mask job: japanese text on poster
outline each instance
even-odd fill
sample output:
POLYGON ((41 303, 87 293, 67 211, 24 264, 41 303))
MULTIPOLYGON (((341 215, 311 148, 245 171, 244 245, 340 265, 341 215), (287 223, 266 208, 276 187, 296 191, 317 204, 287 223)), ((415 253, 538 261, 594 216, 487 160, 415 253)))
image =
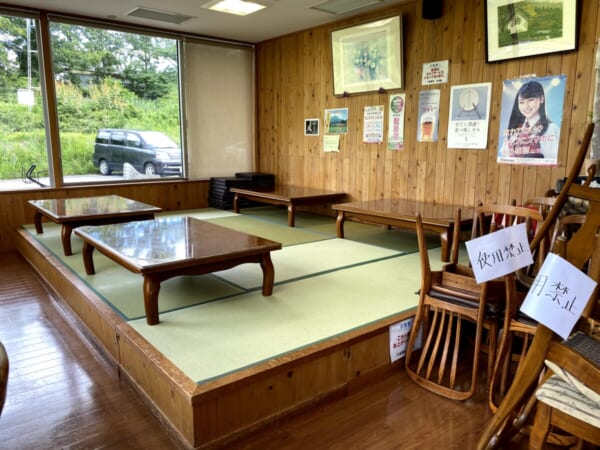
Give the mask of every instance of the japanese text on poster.
MULTIPOLYGON (((412 317, 392 325, 389 327, 389 331, 390 359, 392 363, 405 356, 407 344, 408 342, 414 318, 412 317)), ((420 332, 419 335, 415 342, 414 348, 416 349, 421 347, 420 336, 420 332)))
POLYGON ((489 121, 490 98, 491 90, 491 82, 484 83, 456 86, 451 87, 450 109, 448 131, 448 148, 486 149, 487 145, 487 140, 489 121))
POLYGON ((449 60, 444 60, 446 61, 441 61, 426 63, 423 64, 422 77, 422 85, 429 85, 436 84, 447 83, 448 79, 448 74, 449 60))
POLYGON ((419 142, 436 142, 438 134, 440 90, 431 90, 421 91, 419 94, 419 110, 418 123, 417 138, 419 142))
POLYGON ((504 81, 503 87, 500 124, 498 143, 498 163, 504 163, 538 165, 556 165, 557 161, 565 91, 566 75, 559 76, 535 77, 508 80, 504 81))
POLYGON ((363 133, 363 142, 368 143, 379 143, 383 142, 384 105, 379 105, 377 106, 368 106, 364 108, 363 133))
POLYGON ((388 133, 387 148, 390 150, 404 150, 404 116, 405 94, 396 94, 390 96, 389 105, 389 114, 388 133))

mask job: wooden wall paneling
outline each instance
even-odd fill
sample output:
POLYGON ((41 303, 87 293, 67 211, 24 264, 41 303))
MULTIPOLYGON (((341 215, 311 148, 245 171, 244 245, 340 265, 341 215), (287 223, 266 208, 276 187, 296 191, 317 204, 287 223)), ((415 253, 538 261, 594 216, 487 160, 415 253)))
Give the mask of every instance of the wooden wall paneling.
MULTIPOLYGON (((470 43, 466 43, 464 39, 464 34, 466 30, 464 29, 465 21, 465 1, 454 2, 454 10, 453 21, 451 25, 453 29, 453 34, 451 44, 451 50, 452 52, 450 57, 453 62, 462 66, 468 61, 463 57, 465 48, 471 45, 470 43)), ((457 80, 456 84, 465 84, 470 83, 470 79, 466 78, 457 80)))
MULTIPOLYGON (((309 30, 302 40, 285 37, 276 40, 280 45, 258 44, 259 52, 278 52, 274 57, 287 59, 283 52, 299 55, 305 76, 313 83, 326 86, 321 92, 304 99, 304 105, 320 101, 321 108, 348 107, 350 116, 350 133, 341 137, 341 150, 336 161, 333 155, 322 156, 316 171, 314 164, 303 163, 304 181, 315 187, 333 186, 347 192, 353 200, 397 196, 413 199, 430 199, 440 203, 453 200, 466 204, 489 203, 508 203, 513 198, 522 201, 526 197, 543 194, 566 169, 576 150, 570 133, 580 134, 587 119, 583 100, 589 100, 590 81, 598 17, 598 0, 583 0, 579 51, 490 63, 486 63, 484 5, 481 0, 466 0, 461 2, 445 2, 443 17, 435 20, 423 20, 420 15, 420 1, 385 8, 380 11, 309 30), (374 152, 372 144, 362 144, 362 113, 364 106, 375 105, 380 99, 378 94, 361 94, 337 99, 332 94, 329 37, 330 30, 399 13, 403 15, 404 84, 403 91, 406 95, 406 106, 404 130, 405 150, 388 154, 383 145, 374 152), (496 158, 500 120, 500 105, 503 81, 535 72, 539 76, 567 72, 567 89, 572 99, 565 102, 564 120, 559 158, 562 166, 555 168, 524 167, 498 164, 496 158), (447 150, 447 133, 450 86, 488 81, 494 83, 487 151, 447 150), (430 88, 441 89, 440 119, 437 144, 417 143, 418 94, 421 90, 430 88), (446 59, 450 61, 449 83, 443 85, 421 86, 422 63, 446 59), (310 42, 316 49, 298 51, 297 47, 310 42), (422 183, 423 177, 433 179, 433 183, 426 186, 422 183), (323 62, 317 62, 319 51, 323 62)), ((278 148, 274 156, 280 158, 280 173, 293 173, 285 148, 278 148)), ((272 130, 274 141, 288 139, 288 125, 284 123, 281 128, 272 130)), ((276 89, 282 90, 290 73, 285 65, 274 68, 282 72, 276 89)), ((280 106, 284 120, 288 120, 289 98, 284 96, 280 106)), ((301 151, 311 160, 318 156, 310 146, 301 145, 301 151)), ((260 130, 271 130, 261 124, 260 130)))
POLYGON ((582 0, 578 2, 580 10, 578 20, 579 20, 578 27, 578 42, 579 46, 594 45, 598 38, 598 33, 600 29, 600 18, 599 11, 600 5, 597 0, 582 0))
POLYGON ((523 185, 525 177, 525 172, 530 169, 521 165, 520 165, 513 164, 511 167, 511 176, 509 194, 508 201, 510 202, 515 201, 519 202, 520 197, 523 190, 523 185))
MULTIPOLYGON (((382 156, 384 167, 382 189, 382 198, 388 198, 392 195, 392 191, 394 183, 393 177, 395 166, 396 155, 399 151, 394 150, 390 150, 385 147, 382 151, 383 153, 383 158, 382 156)), ((385 121, 388 122, 388 117, 387 102, 386 104, 386 116, 385 121)), ((386 146, 387 139, 384 139, 384 146, 386 146)), ((387 127, 386 130, 386 137, 387 135, 387 127)))
MULTIPOLYGON (((565 177, 575 158, 578 147, 575 143, 581 140, 588 119, 589 96, 594 94, 591 85, 593 66, 585 62, 594 61, 594 46, 580 46, 579 52, 581 56, 577 59, 576 54, 565 54, 562 59, 563 73, 567 75, 567 89, 565 95, 565 106, 563 110, 563 122, 569 127, 561 126, 561 136, 560 147, 567 150, 564 157, 559 159, 565 165, 561 177, 565 177), (562 130, 567 130, 563 141, 562 130)), ((581 170, 585 171, 585 167, 581 170)))
POLYGON ((583 137, 583 132, 577 137, 578 131, 573 129, 570 125, 572 105, 570 103, 570 96, 568 95, 570 82, 569 78, 574 77, 574 72, 569 73, 565 73, 563 66, 563 53, 549 55, 546 60, 546 73, 549 75, 558 75, 565 74, 567 77, 567 84, 565 94, 565 104, 563 110, 563 117, 561 125, 561 134, 557 161, 557 165, 552 167, 545 174, 543 169, 539 169, 542 174, 537 180, 536 191, 541 195, 545 193, 548 189, 554 188, 558 179, 566 176, 569 170, 569 161, 573 159, 579 146, 577 144, 574 150, 571 145, 572 139, 579 140, 583 137))

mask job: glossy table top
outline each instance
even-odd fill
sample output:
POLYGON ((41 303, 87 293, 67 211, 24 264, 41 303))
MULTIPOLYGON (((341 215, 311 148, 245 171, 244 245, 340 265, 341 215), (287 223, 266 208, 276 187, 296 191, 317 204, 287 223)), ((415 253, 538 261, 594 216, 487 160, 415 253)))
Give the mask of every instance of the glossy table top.
POLYGON ((287 200, 310 199, 326 198, 330 197, 335 198, 339 198, 344 197, 345 193, 298 186, 290 186, 282 185, 272 189, 267 189, 235 188, 233 187, 229 190, 234 193, 247 194, 256 194, 261 196, 261 197, 287 200))
POLYGON ((161 208, 150 205, 116 195, 109 195, 105 196, 95 196, 74 198, 29 200, 28 203, 40 212, 59 223, 63 221, 94 217, 100 218, 105 217, 110 217, 116 215, 134 215, 147 213, 150 214, 161 212, 161 208))
POLYGON ((461 216, 463 220, 472 220, 475 208, 456 205, 443 204, 431 202, 400 199, 380 199, 375 200, 352 202, 331 205, 333 209, 342 211, 360 213, 365 213, 383 217, 388 216, 414 220, 417 214, 421 214, 424 220, 427 219, 440 220, 453 222, 456 214, 457 208, 461 208, 461 216))
POLYGON ((153 220, 139 221, 105 225, 80 227, 74 232, 103 252, 108 252, 118 261, 135 272, 144 273, 153 269, 185 267, 197 263, 216 262, 230 259, 234 256, 245 256, 264 253, 282 248, 280 243, 229 229, 212 223, 189 217, 162 217, 153 220))

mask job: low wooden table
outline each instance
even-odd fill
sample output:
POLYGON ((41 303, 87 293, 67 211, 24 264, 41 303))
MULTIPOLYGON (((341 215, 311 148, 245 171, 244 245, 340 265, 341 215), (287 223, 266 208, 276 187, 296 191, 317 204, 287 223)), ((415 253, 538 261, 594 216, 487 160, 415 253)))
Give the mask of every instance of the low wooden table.
POLYGON ((159 324, 158 299, 161 282, 173 277, 183 275, 199 275, 227 269, 246 263, 259 263, 263 273, 262 295, 269 297, 272 293, 274 278, 274 269, 270 255, 270 251, 282 249, 280 243, 236 231, 190 217, 163 217, 150 221, 139 221, 98 226, 79 227, 74 233, 83 239, 83 260, 87 275, 94 275, 93 251, 96 249, 109 258, 133 272, 143 275, 143 289, 146 317, 148 325, 159 324))
POLYGON ((255 201, 275 205, 282 205, 287 206, 288 212, 288 227, 295 227, 295 214, 297 205, 318 204, 324 204, 332 202, 339 201, 345 197, 346 193, 336 192, 330 192, 309 188, 290 186, 283 186, 270 190, 248 189, 231 187, 229 191, 235 194, 233 204, 234 208, 234 212, 239 213, 239 198, 244 198, 255 201))
POLYGON ((461 222, 458 226, 468 225, 472 223, 474 208, 451 205, 443 205, 426 202, 409 201, 400 199, 382 199, 380 200, 335 204, 331 207, 337 211, 336 230, 338 238, 344 238, 344 222, 347 217, 353 217, 368 222, 412 230, 416 230, 416 216, 420 212, 423 222, 424 230, 439 234, 441 241, 441 260, 448 262, 453 229, 457 226, 455 216, 457 208, 461 207, 461 222))
POLYGON ((161 212, 160 208, 116 195, 75 198, 29 200, 28 203, 35 209, 34 218, 35 229, 38 234, 43 234, 42 216, 62 226, 61 236, 64 254, 69 257, 72 253, 70 237, 73 229, 85 225, 95 225, 115 223, 137 220, 146 220, 153 219, 155 214, 161 212))

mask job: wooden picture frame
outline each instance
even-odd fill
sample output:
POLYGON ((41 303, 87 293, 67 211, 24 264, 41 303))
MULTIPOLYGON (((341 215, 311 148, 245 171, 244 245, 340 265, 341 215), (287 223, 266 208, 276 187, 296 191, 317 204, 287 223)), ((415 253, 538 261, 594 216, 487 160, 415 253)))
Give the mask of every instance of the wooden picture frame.
POLYGON ((403 85, 402 21, 402 16, 398 15, 341 29, 333 30, 331 34, 331 41, 334 95, 339 96, 376 91, 384 91, 392 89, 401 89, 403 85))
POLYGON ((577 28, 578 0, 524 0, 520 1, 504 0, 485 0, 487 62, 492 62, 552 53, 569 51, 577 49, 577 28))

